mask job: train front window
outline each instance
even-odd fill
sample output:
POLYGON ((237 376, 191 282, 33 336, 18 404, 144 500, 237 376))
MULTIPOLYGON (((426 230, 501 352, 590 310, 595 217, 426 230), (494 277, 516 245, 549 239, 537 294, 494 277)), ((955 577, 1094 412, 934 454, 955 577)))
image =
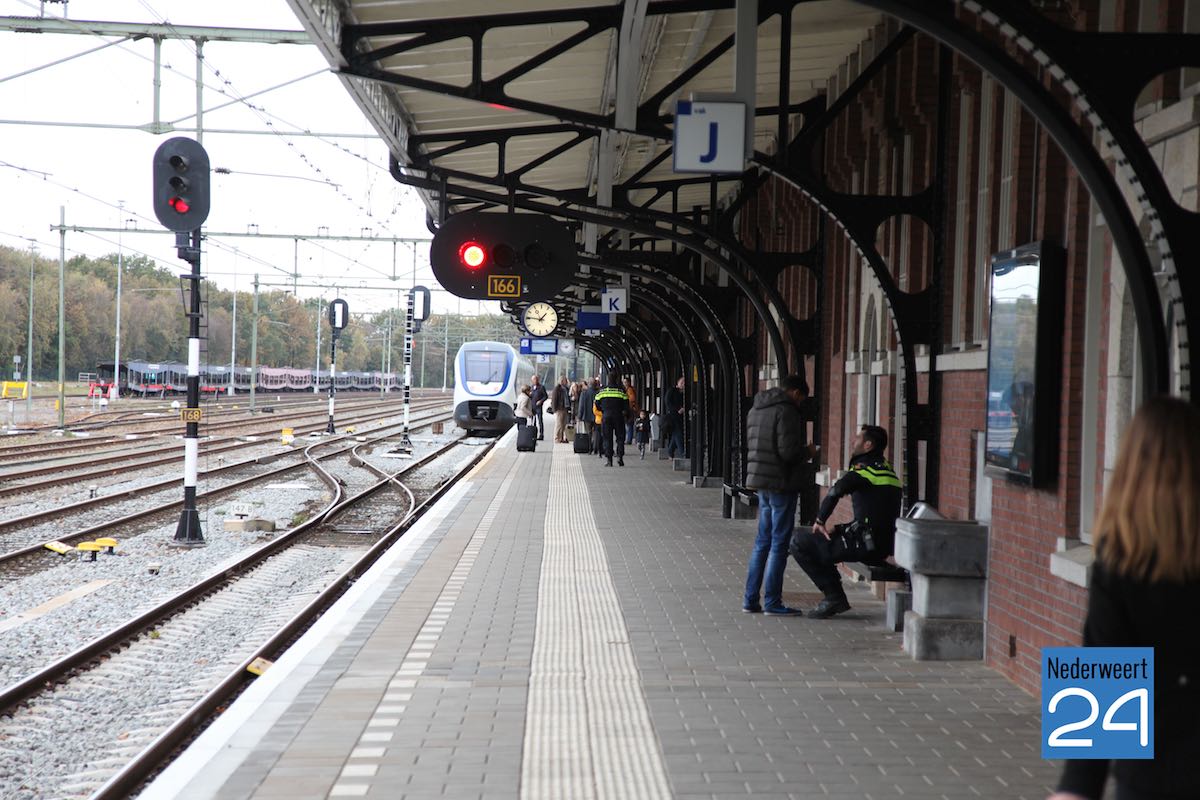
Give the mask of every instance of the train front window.
POLYGON ((506 371, 506 357, 503 351, 468 351, 464 356, 464 380, 481 383, 485 385, 504 380, 506 371))

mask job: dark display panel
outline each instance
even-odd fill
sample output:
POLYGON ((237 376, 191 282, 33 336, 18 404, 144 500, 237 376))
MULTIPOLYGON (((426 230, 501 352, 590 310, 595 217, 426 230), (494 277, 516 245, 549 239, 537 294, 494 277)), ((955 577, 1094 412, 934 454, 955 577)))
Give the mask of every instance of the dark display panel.
POLYGON ((1058 421, 1063 309, 1063 256, 1061 248, 1049 242, 1036 242, 993 255, 991 265, 991 298, 985 451, 985 466, 987 474, 1033 485, 1045 485, 1056 472, 1058 421))

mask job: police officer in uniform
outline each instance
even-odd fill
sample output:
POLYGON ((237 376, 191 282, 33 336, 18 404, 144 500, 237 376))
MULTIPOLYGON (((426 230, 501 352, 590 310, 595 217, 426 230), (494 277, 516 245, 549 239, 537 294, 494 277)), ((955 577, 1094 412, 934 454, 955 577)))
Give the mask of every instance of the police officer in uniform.
POLYGON ((900 482, 884 454, 888 441, 887 432, 879 426, 864 425, 853 443, 849 472, 837 481, 822 502, 811 532, 801 532, 792 541, 791 552, 797 562, 825 597, 808 615, 813 618, 823 619, 851 609, 835 564, 846 561, 857 561, 873 565, 883 565, 893 553, 896 520, 900 514, 902 491, 900 482), (836 526, 832 531, 825 525, 841 498, 851 494, 855 520, 848 525, 836 526))
POLYGON ((607 459, 606 466, 613 466, 614 439, 618 465, 623 467, 625 424, 630 408, 627 394, 622 389, 621 377, 614 372, 609 375, 608 385, 596 394, 594 405, 601 415, 602 421, 602 432, 603 454, 607 459))

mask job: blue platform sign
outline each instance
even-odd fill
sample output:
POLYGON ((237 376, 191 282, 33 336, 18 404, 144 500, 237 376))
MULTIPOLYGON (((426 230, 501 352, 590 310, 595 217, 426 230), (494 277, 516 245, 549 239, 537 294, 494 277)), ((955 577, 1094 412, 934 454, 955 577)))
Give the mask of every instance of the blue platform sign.
POLYGON ((556 355, 558 352, 558 339, 554 338, 545 338, 523 337, 520 340, 520 354, 525 355, 556 355))
POLYGON ((744 169, 746 153, 746 104, 738 102, 707 102, 680 100, 676 102, 673 148, 673 168, 676 173, 741 173, 744 169))
POLYGON ((1042 649, 1042 711, 1041 744, 1042 757, 1048 759, 1152 759, 1154 755, 1154 648, 1138 647, 1061 647, 1042 649))
POLYGON ((613 319, 613 315, 608 313, 602 313, 599 307, 583 307, 576 314, 576 328, 579 330, 605 330, 610 329, 614 326, 613 319))

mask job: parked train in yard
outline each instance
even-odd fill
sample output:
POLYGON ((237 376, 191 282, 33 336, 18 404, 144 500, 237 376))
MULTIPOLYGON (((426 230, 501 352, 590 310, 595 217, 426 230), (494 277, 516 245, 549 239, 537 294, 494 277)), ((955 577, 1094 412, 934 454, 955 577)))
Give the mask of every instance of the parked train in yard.
POLYGON ((457 425, 469 432, 489 432, 502 433, 515 423, 514 407, 520 387, 528 383, 534 372, 532 364, 508 344, 491 341, 464 342, 455 358, 454 418, 457 425))
MULTIPOLYGON (((162 396, 186 393, 187 364, 176 362, 153 362, 132 361, 121 363, 118 386, 121 396, 162 396)), ((320 392, 329 389, 330 372, 307 369, 260 367, 256 370, 255 391, 276 392, 312 391, 315 385, 320 392)), ((238 366, 234 371, 229 366, 200 365, 201 392, 212 394, 228 394, 231 378, 235 392, 249 392, 251 385, 251 368, 238 366)), ((396 389, 402 385, 402 378, 394 373, 338 371, 334 377, 337 391, 375 391, 396 389)), ((113 361, 97 365, 97 383, 107 388, 113 381, 113 361)))

